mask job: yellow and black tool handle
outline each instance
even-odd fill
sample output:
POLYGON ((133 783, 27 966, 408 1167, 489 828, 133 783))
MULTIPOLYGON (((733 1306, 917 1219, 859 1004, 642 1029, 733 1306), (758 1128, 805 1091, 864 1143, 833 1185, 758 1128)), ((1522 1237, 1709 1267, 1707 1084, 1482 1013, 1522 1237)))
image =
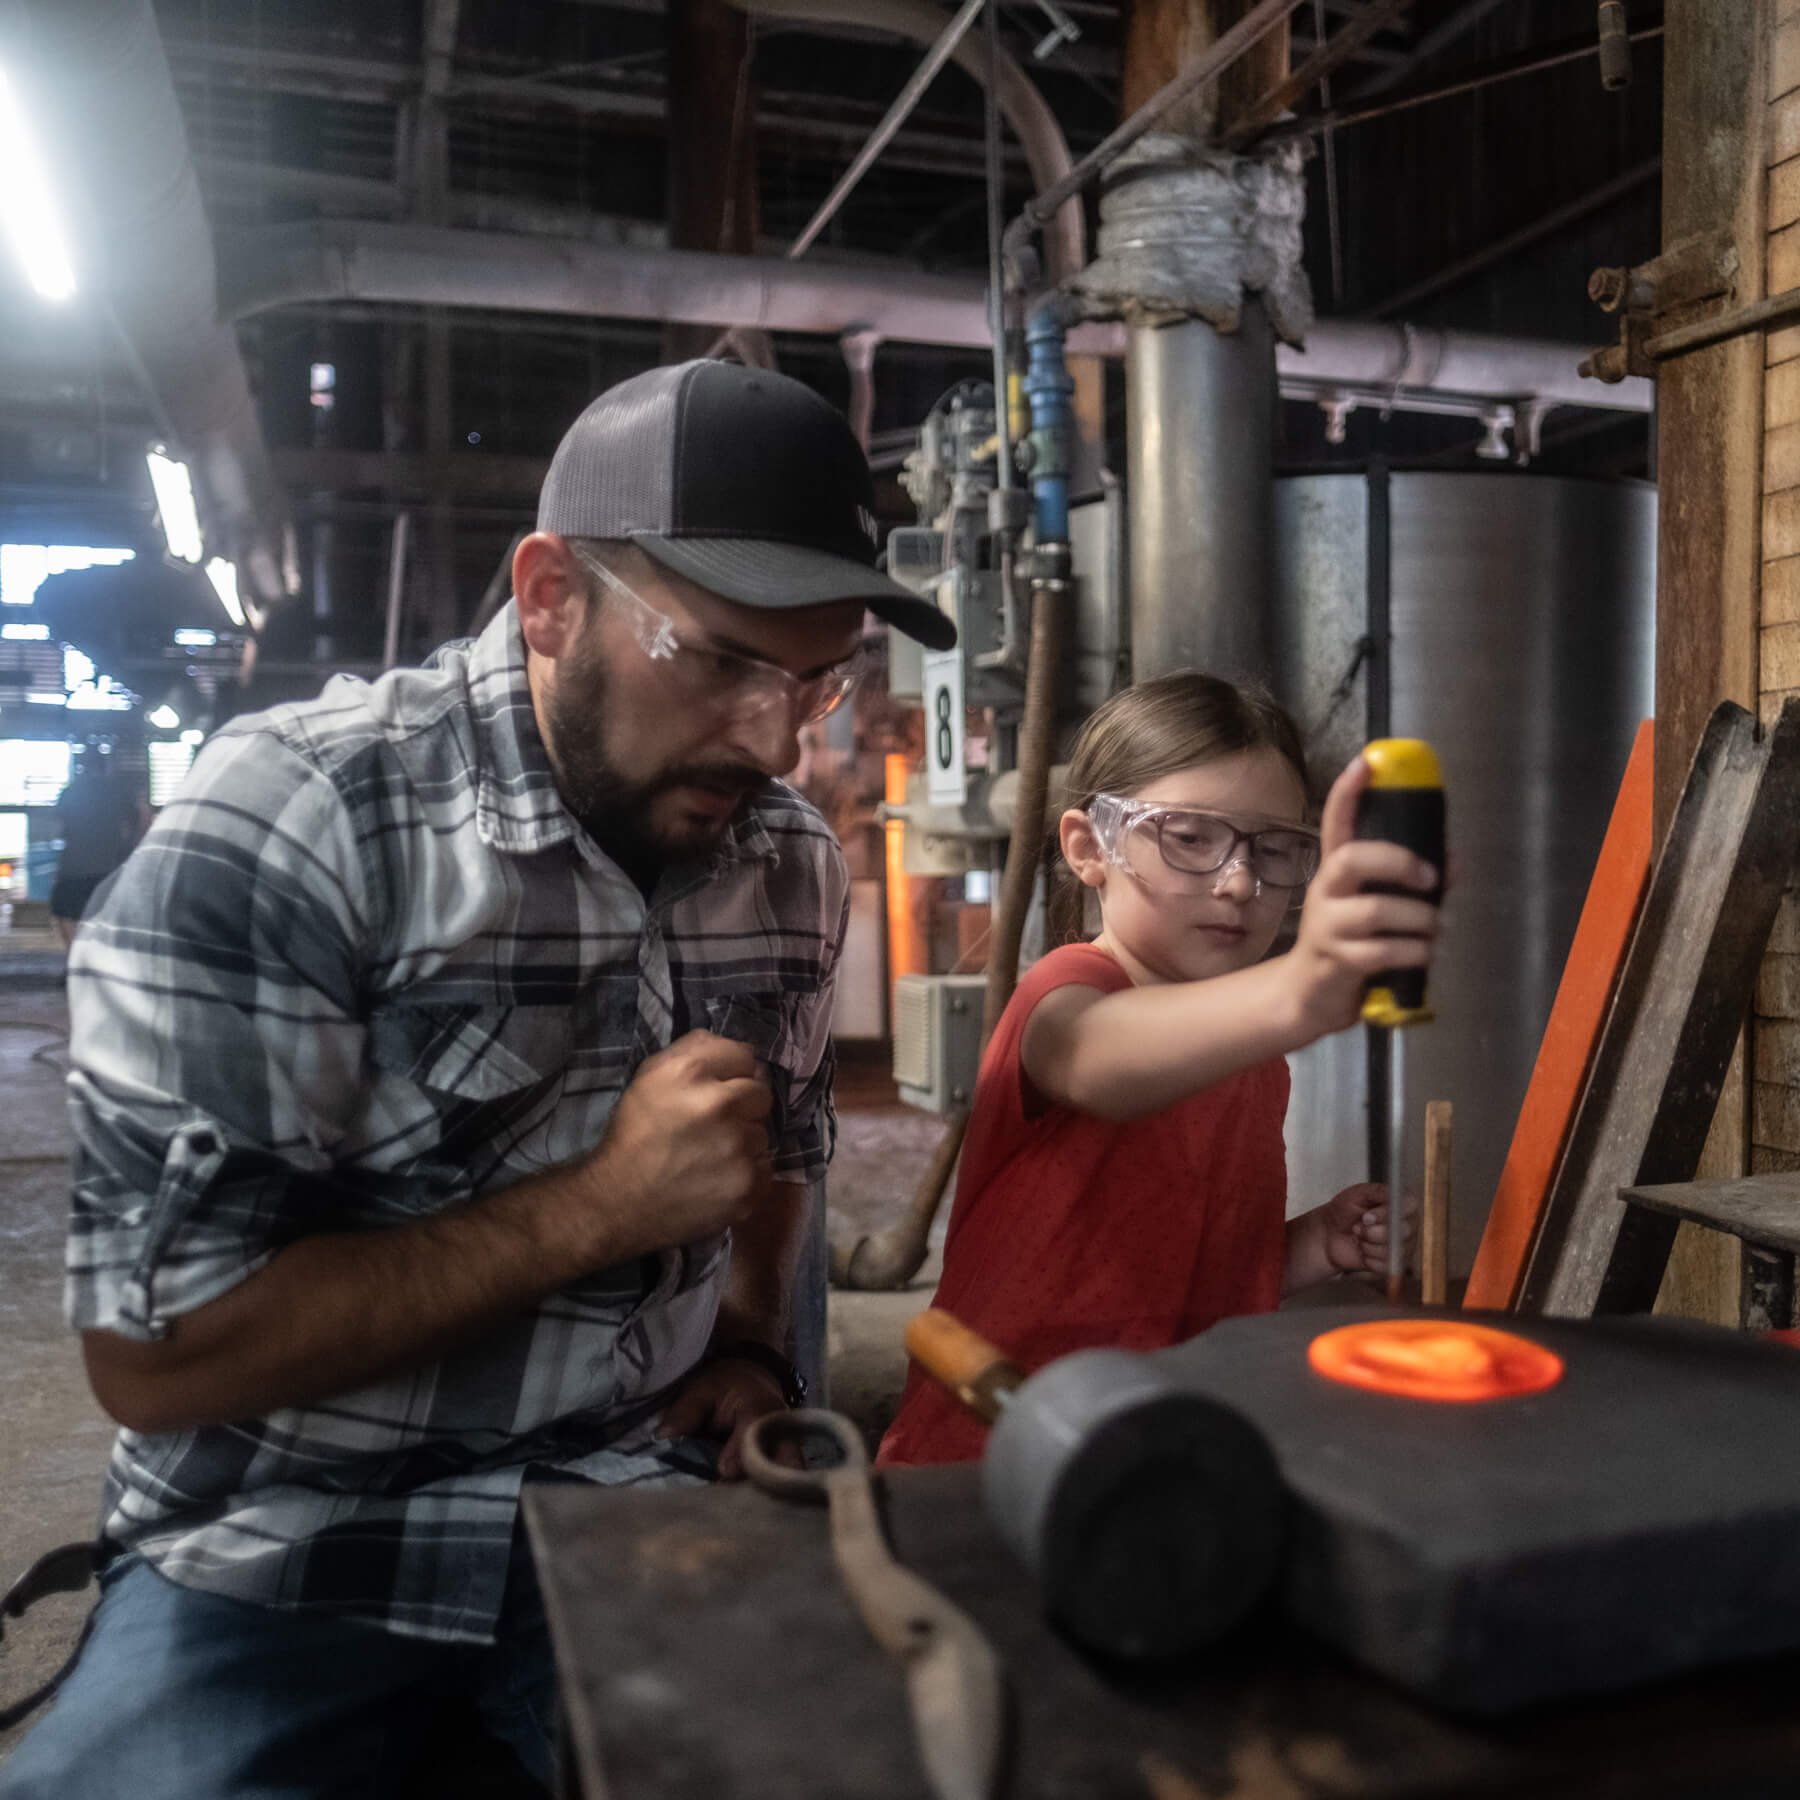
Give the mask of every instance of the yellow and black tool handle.
MULTIPOLYGON (((1421 739, 1387 739, 1371 741, 1362 753, 1371 770, 1371 780, 1359 797, 1355 828, 1356 838, 1399 843, 1436 868, 1439 880, 1430 892, 1388 884, 1371 884, 1369 892, 1402 894, 1436 903, 1441 900, 1446 853, 1446 802, 1440 766, 1433 748, 1421 739)), ((1372 979, 1365 995, 1362 1017, 1368 1023, 1390 1029, 1429 1021, 1432 1017, 1425 969, 1386 970, 1372 979)))

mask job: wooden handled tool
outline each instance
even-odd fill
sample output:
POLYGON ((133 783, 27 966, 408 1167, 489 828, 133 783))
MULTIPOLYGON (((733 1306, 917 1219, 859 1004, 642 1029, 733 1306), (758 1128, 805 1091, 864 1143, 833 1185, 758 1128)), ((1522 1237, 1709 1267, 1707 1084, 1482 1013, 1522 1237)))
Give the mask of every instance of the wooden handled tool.
POLYGON ((969 1410, 988 1423, 995 1423, 1006 1400, 1027 1378, 1023 1369, 945 1310, 929 1308, 914 1316, 905 1330, 904 1343, 909 1356, 951 1392, 969 1410))
POLYGON ((1237 1412, 1200 1394, 1175 1390, 1149 1357, 1107 1348, 1075 1353, 1028 1377, 1016 1363, 945 1311, 930 1308, 916 1317, 905 1332, 908 1353, 973 1412, 994 1424, 982 1468, 985 1505, 995 1528, 1034 1576, 1050 1617, 1088 1647, 1116 1656, 1149 1657, 1187 1653, 1215 1641, 1245 1616, 1273 1581, 1285 1540, 1287 1496, 1272 1454, 1260 1433, 1237 1412))

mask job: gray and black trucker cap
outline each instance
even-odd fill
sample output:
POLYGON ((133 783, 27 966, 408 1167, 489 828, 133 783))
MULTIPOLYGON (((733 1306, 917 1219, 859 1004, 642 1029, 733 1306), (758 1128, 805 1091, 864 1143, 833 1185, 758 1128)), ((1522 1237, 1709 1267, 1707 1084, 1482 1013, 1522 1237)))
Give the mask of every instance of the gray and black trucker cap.
POLYGON ((865 457, 843 417, 804 384, 778 374, 717 361, 699 360, 653 370, 619 384, 592 401, 563 436, 541 490, 537 529, 566 536, 629 539, 662 564, 719 596, 750 606, 783 609, 853 598, 931 649, 953 648, 956 632, 945 613, 876 570, 878 535, 872 483, 865 457))

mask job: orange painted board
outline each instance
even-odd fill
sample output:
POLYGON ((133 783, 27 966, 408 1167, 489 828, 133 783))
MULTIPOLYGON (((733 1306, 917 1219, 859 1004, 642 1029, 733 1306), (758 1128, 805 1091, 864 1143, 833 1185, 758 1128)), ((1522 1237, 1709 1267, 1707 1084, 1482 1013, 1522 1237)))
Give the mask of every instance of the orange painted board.
POLYGON ((1649 880, 1652 848, 1653 720, 1641 722, 1565 966, 1463 1303, 1468 1308, 1508 1310, 1515 1306, 1543 1206, 1571 1124, 1649 880))

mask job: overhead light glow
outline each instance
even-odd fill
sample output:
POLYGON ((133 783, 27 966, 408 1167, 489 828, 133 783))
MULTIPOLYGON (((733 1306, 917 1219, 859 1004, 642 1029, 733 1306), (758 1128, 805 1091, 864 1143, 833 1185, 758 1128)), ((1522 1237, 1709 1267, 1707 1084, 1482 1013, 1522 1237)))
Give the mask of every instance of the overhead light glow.
POLYGON ((186 464, 169 457, 160 446, 147 452, 146 460, 169 553, 178 559, 197 564, 202 560, 203 544, 190 475, 186 464))
POLYGON ((211 630, 199 628, 179 628, 173 632, 173 642, 178 646, 192 648, 214 647, 217 643, 217 633, 211 630))
POLYGON ((47 641, 50 635, 48 625, 40 623, 8 623, 0 626, 0 639, 20 641, 47 641))
MULTIPOLYGON (((228 560, 215 557, 206 564, 205 572, 233 624, 240 629, 247 628, 246 616, 239 596, 236 566, 228 560)), ((208 643, 215 641, 211 633, 206 635, 208 643)), ((177 634, 177 641, 182 642, 181 634, 177 634)))
POLYGON ((15 543, 0 543, 0 605, 30 605, 43 581, 51 575, 98 566, 114 566, 133 559, 134 553, 131 549, 15 543))
POLYGON ((165 703, 158 706, 147 715, 147 722, 158 729, 165 730, 173 730, 181 724, 180 716, 173 707, 165 703))
POLYGON ((0 68, 0 169, 6 172, 0 184, 0 220, 31 286, 44 299, 59 303, 69 300, 76 291, 73 267, 44 164, 16 94, 4 71, 0 68))
POLYGON ((203 740, 205 734, 201 729, 189 728, 181 732, 179 736, 179 742, 185 745, 197 747, 203 740))

